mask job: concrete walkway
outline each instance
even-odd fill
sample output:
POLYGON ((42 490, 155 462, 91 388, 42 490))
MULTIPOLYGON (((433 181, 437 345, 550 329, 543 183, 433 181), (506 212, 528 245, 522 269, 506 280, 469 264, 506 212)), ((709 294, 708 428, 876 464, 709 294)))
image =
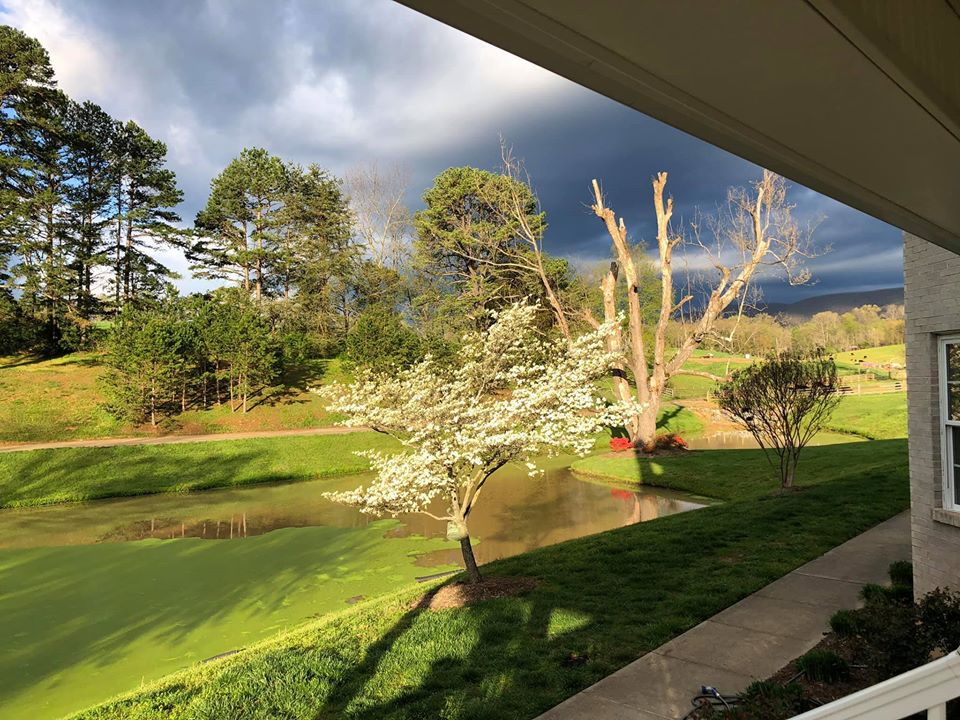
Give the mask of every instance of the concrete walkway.
POLYGON ((365 427, 356 428, 335 426, 303 429, 217 433, 194 435, 141 436, 136 437, 89 439, 80 440, 0 445, 0 453, 21 452, 36 450, 76 448, 92 448, 139 445, 153 445, 174 444, 296 436, 339 435, 367 431, 365 427))
POLYGON ((862 584, 888 582, 887 569, 894 560, 910 560, 911 543, 908 511, 904 512, 839 546, 776 581, 646 655, 540 716, 540 720, 676 720, 691 710, 691 700, 702 685, 712 685, 727 695, 741 691, 753 680, 766 678, 817 644, 828 627, 829 618, 838 609, 856 607, 862 584))

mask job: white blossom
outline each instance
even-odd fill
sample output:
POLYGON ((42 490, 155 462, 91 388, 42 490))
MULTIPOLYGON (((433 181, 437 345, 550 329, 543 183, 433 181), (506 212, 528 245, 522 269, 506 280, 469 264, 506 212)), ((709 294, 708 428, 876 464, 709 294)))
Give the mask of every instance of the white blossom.
POLYGON ((595 381, 607 373, 616 358, 604 349, 610 323, 571 341, 546 339, 536 328, 537 305, 518 303, 498 313, 489 329, 466 336, 455 361, 442 365, 429 357, 408 369, 389 374, 366 374, 350 385, 335 384, 316 390, 328 399, 330 409, 348 416, 342 425, 370 427, 398 438, 408 451, 390 455, 377 452, 364 452, 377 476, 371 484, 351 491, 326 494, 334 500, 356 506, 363 512, 378 515, 419 512, 463 525, 488 477, 508 462, 524 463, 532 476, 540 472, 534 459, 564 453, 585 454, 592 449, 595 434, 606 426, 620 424, 635 408, 609 404, 600 395, 595 381))

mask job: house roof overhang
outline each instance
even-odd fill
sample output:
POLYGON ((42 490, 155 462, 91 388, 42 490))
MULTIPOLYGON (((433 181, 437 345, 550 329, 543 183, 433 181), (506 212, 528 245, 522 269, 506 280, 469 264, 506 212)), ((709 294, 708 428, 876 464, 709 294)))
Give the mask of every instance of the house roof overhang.
POLYGON ((400 0, 404 4, 676 127, 960 254, 960 0, 691 0, 400 0))

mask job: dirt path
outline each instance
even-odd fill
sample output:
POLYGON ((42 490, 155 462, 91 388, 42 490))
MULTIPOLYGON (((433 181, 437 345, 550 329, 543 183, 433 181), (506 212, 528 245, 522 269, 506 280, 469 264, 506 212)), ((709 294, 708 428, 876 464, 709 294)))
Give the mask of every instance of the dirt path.
POLYGON ((176 435, 149 437, 106 438, 38 443, 25 443, 6 445, 0 445, 0 453, 5 453, 49 449, 81 448, 173 444, 207 442, 292 436, 337 435, 366 431, 367 428, 323 427, 321 428, 221 433, 198 435, 176 435))
POLYGON ((714 433, 744 429, 726 416, 712 400, 704 398, 690 398, 674 401, 675 403, 696 414, 704 424, 704 435, 714 433))

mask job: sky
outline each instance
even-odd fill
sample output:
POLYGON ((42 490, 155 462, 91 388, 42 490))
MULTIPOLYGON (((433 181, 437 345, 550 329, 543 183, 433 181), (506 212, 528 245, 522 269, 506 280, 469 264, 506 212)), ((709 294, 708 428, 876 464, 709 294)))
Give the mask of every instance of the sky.
MULTIPOLYGON (((745 186, 760 175, 759 167, 389 0, 179 0, 0 0, 0 23, 16 26, 46 46, 60 85, 73 99, 94 101, 119 120, 133 119, 169 147, 169 163, 186 195, 179 212, 188 223, 206 200, 210 180, 244 147, 261 146, 289 161, 318 164, 339 175, 361 162, 403 167, 410 177, 409 204, 420 208, 420 195, 444 168, 461 165, 498 169, 501 136, 525 164, 549 222, 544 249, 583 266, 609 258, 610 243, 600 222, 590 211, 590 179, 600 179, 609 205, 624 217, 634 240, 651 241, 655 231, 650 182, 656 171, 669 171, 667 190, 675 199, 675 219, 690 219, 696 209, 714 213, 730 186, 745 186)), ((822 218, 814 238, 830 250, 809 263, 815 283, 795 288, 770 277, 762 281, 765 300, 785 303, 822 293, 902 286, 902 243, 900 230, 793 183, 789 196, 802 220, 822 218)), ((178 284, 186 291, 208 288, 208 282, 191 278, 183 256, 166 250, 162 259, 185 276, 178 284)))

